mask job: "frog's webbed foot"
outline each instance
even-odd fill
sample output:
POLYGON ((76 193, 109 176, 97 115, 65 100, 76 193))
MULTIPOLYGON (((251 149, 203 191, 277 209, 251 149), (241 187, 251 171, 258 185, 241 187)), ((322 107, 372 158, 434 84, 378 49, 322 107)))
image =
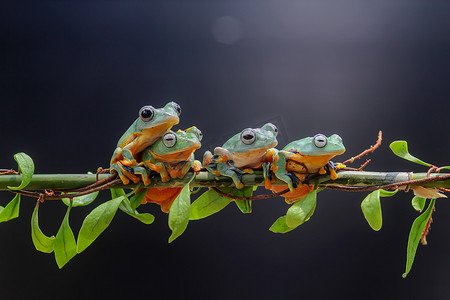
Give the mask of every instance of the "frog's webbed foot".
POLYGON ((150 178, 150 174, 151 170, 146 167, 145 164, 140 164, 134 168, 134 173, 137 174, 141 175, 142 180, 145 186, 149 185, 151 182, 150 178))
POLYGON ((138 183, 141 179, 135 175, 134 176, 133 168, 130 167, 123 164, 119 161, 118 162, 111 165, 111 169, 117 172, 122 181, 124 185, 127 185, 131 179, 134 183, 138 183))
POLYGON ((262 164, 263 171, 263 175, 265 179, 265 187, 266 189, 270 189, 271 187, 271 183, 273 179, 273 174, 271 171, 271 162, 267 162, 262 164))
POLYGON ((300 182, 300 180, 294 173, 288 172, 286 175, 289 177, 292 183, 293 190, 294 188, 295 190, 298 186, 300 182))
POLYGON ((336 180, 338 177, 336 170, 337 170, 337 166, 331 161, 330 161, 323 167, 330 173, 330 177, 332 180, 336 180))
POLYGON ((210 151, 206 151, 203 156, 202 166, 203 165, 205 167, 211 163, 213 156, 213 155, 210 151))

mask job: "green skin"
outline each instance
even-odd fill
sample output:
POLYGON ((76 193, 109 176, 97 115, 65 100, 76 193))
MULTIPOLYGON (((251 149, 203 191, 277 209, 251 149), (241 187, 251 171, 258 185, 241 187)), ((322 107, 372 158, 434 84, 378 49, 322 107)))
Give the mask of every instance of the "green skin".
POLYGON ((134 173, 141 175, 144 185, 150 184, 149 176, 151 171, 155 171, 159 173, 163 182, 169 181, 171 177, 179 178, 183 178, 188 171, 192 168, 196 170, 200 169, 201 163, 194 158, 194 151, 201 147, 201 142, 202 136, 200 131, 195 127, 191 127, 185 131, 179 130, 176 132, 170 131, 148 148, 143 151, 142 161, 134 169, 134 173), (172 134, 176 136, 176 141, 173 146, 169 147, 164 143, 164 139, 168 134, 172 134))
MULTIPOLYGON (((274 157, 278 156, 278 160, 274 163, 278 169, 274 173, 277 178, 287 183, 290 190, 293 191, 297 183, 293 183, 292 176, 286 168, 288 159, 290 159, 304 163, 310 173, 316 173, 326 165, 328 164, 330 159, 335 156, 343 153, 345 150, 342 140, 336 133, 327 138, 326 139, 326 145, 322 147, 318 147, 314 142, 314 137, 309 137, 294 141, 285 146, 281 151, 274 149, 275 153, 274 157)), ((267 163, 263 167, 265 176, 269 172, 267 163)))
MULTIPOLYGON (((263 127, 254 129, 245 129, 231 138, 220 147, 216 147, 214 150, 214 156, 211 161, 211 163, 206 165, 205 168, 212 173, 216 175, 221 175, 231 177, 237 188, 242 188, 243 184, 240 180, 244 172, 251 168, 260 168, 262 164, 267 149, 274 147, 278 144, 276 137, 277 135, 277 128, 272 124, 267 122, 263 127), (242 141, 241 134, 248 130, 253 130, 255 137, 254 142, 250 144, 246 144, 242 141), (227 158, 227 161, 221 161, 225 154, 227 158)), ((207 151, 204 155, 204 161, 205 161, 212 157, 211 152, 207 151)))
POLYGON ((120 138, 111 159, 110 165, 112 173, 117 172, 125 185, 129 182, 123 164, 133 167, 136 163, 135 155, 139 153, 151 145, 162 136, 165 132, 169 131, 171 127, 179 122, 179 105, 173 102, 170 102, 162 108, 157 109, 150 106, 145 106, 153 108, 153 119, 146 121, 138 117, 120 138), (119 166, 118 162, 122 162, 119 166))

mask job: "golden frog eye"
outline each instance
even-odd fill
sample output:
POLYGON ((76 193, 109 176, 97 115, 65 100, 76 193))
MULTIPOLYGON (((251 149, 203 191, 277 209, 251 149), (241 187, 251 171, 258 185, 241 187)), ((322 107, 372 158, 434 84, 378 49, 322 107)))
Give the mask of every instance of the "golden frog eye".
POLYGON ((147 122, 151 120, 153 118, 154 114, 154 108, 151 106, 145 106, 141 108, 139 112, 139 116, 142 121, 147 122))
POLYGON ((171 133, 167 133, 163 136, 162 140, 163 144, 168 148, 174 147, 177 141, 177 138, 175 134, 171 133))
POLYGON ((244 144, 249 145, 255 142, 256 136, 253 130, 249 129, 245 129, 241 134, 240 139, 244 144))
POLYGON ((321 148, 325 147, 327 144, 327 137, 325 135, 321 134, 318 134, 313 137, 313 142, 316 147, 321 148))

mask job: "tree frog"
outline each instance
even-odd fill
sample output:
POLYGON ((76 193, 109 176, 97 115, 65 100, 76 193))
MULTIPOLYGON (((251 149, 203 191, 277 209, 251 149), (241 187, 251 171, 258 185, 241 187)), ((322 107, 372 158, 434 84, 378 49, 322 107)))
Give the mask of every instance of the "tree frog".
POLYGON ((139 116, 121 137, 113 154, 110 163, 111 173, 117 172, 124 184, 128 184, 130 179, 136 184, 140 179, 132 173, 132 169, 136 164, 136 158, 140 152, 151 145, 165 133, 171 129, 174 125, 179 123, 179 117, 181 113, 181 109, 179 105, 174 102, 170 102, 162 108, 155 108, 151 106, 145 106, 140 109, 139 116))
POLYGON ((231 177, 236 187, 240 190, 243 186, 241 180, 243 173, 252 173, 254 169, 261 168, 267 150, 276 146, 278 142, 276 138, 278 131, 277 127, 270 122, 259 128, 248 128, 237 134, 224 143, 222 147, 215 147, 213 156, 210 151, 205 152, 203 159, 203 166, 209 171, 217 176, 223 175, 231 177))
MULTIPOLYGON (((159 172, 162 182, 166 182, 173 178, 183 178, 188 171, 192 168, 196 172, 200 171, 202 165, 199 161, 194 159, 194 151, 201 147, 201 141, 203 136, 200 130, 195 127, 191 127, 185 131, 179 130, 177 132, 171 131, 167 132, 157 141, 143 152, 142 161, 134 169, 134 173, 141 175, 144 185, 148 185, 150 182, 149 176, 151 172, 159 172)), ((180 186, 176 188, 149 188, 144 198, 143 203, 152 202, 160 204, 162 211, 168 213, 173 202, 182 189, 180 186)))
POLYGON ((309 137, 294 141, 285 146, 282 150, 278 151, 275 149, 268 150, 268 155, 272 158, 265 160, 271 162, 265 163, 263 167, 266 180, 266 188, 269 188, 276 192, 284 190, 287 186, 271 186, 270 182, 271 176, 271 170, 275 176, 288 184, 290 192, 283 195, 288 203, 296 202, 308 194, 311 189, 307 184, 302 184, 307 176, 312 173, 325 174, 328 168, 330 174, 330 178, 334 180, 338 177, 336 170, 336 166, 330 161, 332 158, 345 152, 345 148, 340 135, 334 134, 327 138, 324 134, 318 134, 313 137, 309 137))

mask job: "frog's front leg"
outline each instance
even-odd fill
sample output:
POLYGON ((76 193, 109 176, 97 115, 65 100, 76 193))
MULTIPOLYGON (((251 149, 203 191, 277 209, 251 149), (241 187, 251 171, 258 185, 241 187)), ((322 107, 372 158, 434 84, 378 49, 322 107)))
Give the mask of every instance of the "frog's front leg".
POLYGON ((292 155, 289 151, 280 150, 277 155, 277 159, 274 159, 274 162, 272 168, 275 168, 274 172, 276 176, 277 177, 281 180, 287 183, 290 190, 291 191, 293 191, 298 185, 300 181, 296 175, 287 171, 286 166, 287 158, 288 158, 292 155))
POLYGON ((272 171, 272 164, 276 161, 274 160, 278 160, 278 150, 274 148, 270 148, 272 149, 267 150, 264 156, 263 161, 262 167, 263 171, 263 175, 265 180, 265 186, 266 190, 271 188, 271 184, 274 179, 272 171))
POLYGON ((217 171, 222 175, 226 176, 231 177, 235 185, 238 189, 240 189, 244 187, 243 183, 241 181, 243 173, 243 171, 238 168, 234 167, 232 163, 230 161, 226 162, 222 162, 217 164, 217 171))
POLYGON ((139 163, 138 165, 134 167, 134 173, 137 174, 141 175, 142 180, 145 186, 149 185, 151 182, 150 178, 150 174, 149 174, 151 170, 147 168, 145 164, 143 163, 139 163))
POLYGON ((162 182, 166 182, 170 181, 170 176, 168 171, 164 163, 159 162, 153 163, 149 161, 145 161, 144 164, 145 164, 147 168, 160 174, 161 180, 162 182))
POLYGON ((136 165, 137 164, 136 160, 133 155, 131 151, 126 147, 122 149, 122 155, 123 159, 121 161, 124 165, 132 167, 136 165))

